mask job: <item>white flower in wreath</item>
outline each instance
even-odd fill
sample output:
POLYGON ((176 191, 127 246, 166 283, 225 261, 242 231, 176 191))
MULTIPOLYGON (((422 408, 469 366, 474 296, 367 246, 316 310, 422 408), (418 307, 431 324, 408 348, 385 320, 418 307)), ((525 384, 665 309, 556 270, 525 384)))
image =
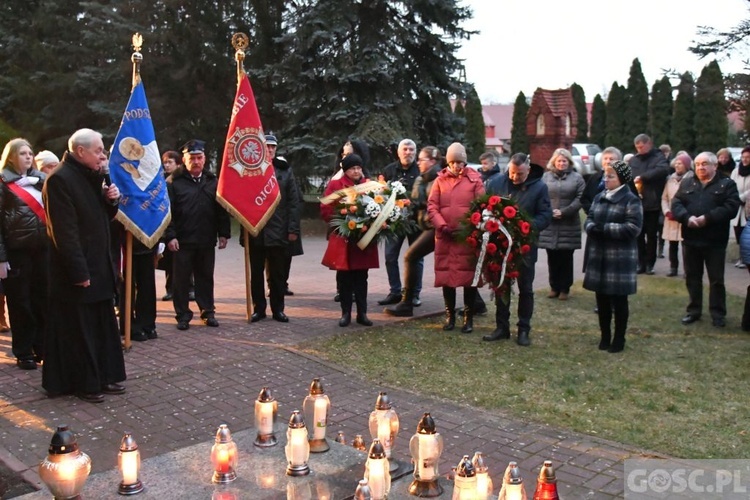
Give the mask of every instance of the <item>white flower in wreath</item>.
POLYGON ((397 220, 401 217, 401 208, 397 206, 394 206, 389 218, 390 221, 393 222, 397 220))
POLYGON ((396 193, 396 195, 406 194, 406 189, 403 184, 399 181, 394 181, 390 184, 391 190, 392 192, 396 193))
POLYGON ((381 206, 373 201, 366 205, 365 210, 366 215, 372 218, 377 218, 381 211, 381 206))

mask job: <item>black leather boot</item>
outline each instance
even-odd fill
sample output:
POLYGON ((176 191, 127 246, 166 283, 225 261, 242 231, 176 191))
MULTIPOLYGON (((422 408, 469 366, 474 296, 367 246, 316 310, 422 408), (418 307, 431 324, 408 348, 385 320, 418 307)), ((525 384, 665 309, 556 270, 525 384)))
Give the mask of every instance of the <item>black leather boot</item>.
POLYGON ((446 314, 446 320, 442 330, 449 331, 454 330, 456 315, 455 309, 456 297, 456 292, 455 288, 447 287, 442 287, 446 314))
POLYGON ((610 348, 611 344, 611 331, 608 330, 606 331, 603 330, 601 333, 601 337, 600 341, 599 346, 598 345, 599 350, 607 350, 610 348))
POLYGON ((367 271, 365 270, 359 272, 356 277, 354 285, 354 294, 357 307, 356 323, 366 326, 371 326, 373 325, 372 321, 367 318, 367 291, 368 287, 367 282, 367 271))
POLYGON ((750 286, 748 286, 747 289, 743 315, 742 314, 741 327, 742 331, 749 332, 750 330, 750 286))
POLYGON ((473 323, 474 309, 476 300, 477 290, 475 287, 464 287, 464 298, 463 325, 461 331, 463 333, 471 333, 473 330, 473 323))
POLYGON ((614 338, 608 350, 609 353, 616 353, 620 352, 624 350, 625 340, 625 328, 620 328, 616 324, 614 338))
POLYGON ((414 300, 414 292, 408 288, 404 288, 401 302, 393 306, 389 306, 384 309, 384 312, 389 315, 399 317, 409 317, 413 316, 414 300))
POLYGON ((530 332, 527 330, 523 329, 518 331, 518 333, 517 344, 521 346, 527 346, 531 345, 531 341, 529 337, 530 332))

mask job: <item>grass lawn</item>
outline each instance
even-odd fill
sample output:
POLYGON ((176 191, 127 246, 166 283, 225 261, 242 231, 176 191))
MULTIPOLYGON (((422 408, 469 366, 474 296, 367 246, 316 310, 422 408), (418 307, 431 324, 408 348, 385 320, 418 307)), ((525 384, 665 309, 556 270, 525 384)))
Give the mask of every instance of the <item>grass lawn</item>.
MULTIPOLYGON (((728 295, 728 327, 714 328, 706 311, 701 321, 687 327, 680 325, 687 299, 683 280, 639 275, 639 294, 630 297, 630 318, 625 351, 614 355, 597 349, 599 334, 597 315, 593 313, 594 295, 576 284, 568 302, 547 299, 543 292, 536 293, 536 308, 532 323, 532 346, 524 349, 513 341, 483 342, 480 337, 494 328, 494 306, 489 315, 476 319, 474 334, 460 334, 460 321, 453 332, 442 332, 442 317, 408 321, 362 332, 348 331, 319 344, 302 346, 308 352, 352 369, 376 383, 433 395, 491 410, 496 408, 516 418, 533 420, 683 458, 750 458, 750 335, 738 329, 744 298, 728 295)), ((511 322, 515 321, 515 295, 511 322)), ((707 306, 707 290, 704 294, 704 310, 707 306)))

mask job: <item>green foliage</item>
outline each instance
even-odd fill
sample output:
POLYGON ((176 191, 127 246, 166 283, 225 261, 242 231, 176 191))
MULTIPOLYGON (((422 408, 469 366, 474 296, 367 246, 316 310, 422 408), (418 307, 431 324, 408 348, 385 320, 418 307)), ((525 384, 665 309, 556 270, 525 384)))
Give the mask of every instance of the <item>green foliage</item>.
POLYGON ((604 144, 608 146, 614 146, 621 150, 624 154, 628 151, 632 150, 632 138, 625 131, 625 119, 624 119, 627 96, 625 87, 621 86, 616 82, 614 82, 609 93, 606 106, 606 140, 604 144))
POLYGON ((593 100, 591 118, 590 141, 598 145, 603 148, 608 146, 606 140, 607 128, 607 114, 606 105, 600 94, 597 94, 593 100))
POLYGON ((674 152, 682 150, 686 150, 689 154, 694 155, 696 151, 694 126, 695 86, 693 77, 690 72, 686 72, 681 75, 681 79, 678 88, 678 93, 675 100, 672 124, 672 133, 670 143, 674 152))
POLYGON ((584 143, 588 142, 589 136, 588 114, 587 111, 585 93, 582 87, 576 83, 573 83, 570 87, 575 108, 577 113, 576 134, 575 141, 584 143))
POLYGON ((526 129, 527 116, 530 106, 523 92, 519 92, 514 104, 514 108, 512 118, 511 136, 510 147, 512 153, 523 152, 529 152, 530 148, 530 140, 526 129))
POLYGON ((486 145, 485 134, 485 127, 481 102, 474 86, 471 86, 466 99, 466 106, 465 110, 466 118, 466 123, 465 144, 469 161, 475 163, 479 163, 479 156, 485 152, 486 145))
POLYGON ((650 126, 653 142, 656 146, 666 143, 670 140, 673 109, 672 87, 668 77, 664 76, 653 84, 651 96, 650 126))
POLYGON ((697 152, 708 151, 715 152, 727 145, 727 132, 726 103, 724 93, 724 84, 722 74, 718 62, 713 61, 704 67, 696 83, 694 118, 695 142, 697 152))
POLYGON ((18 133, 4 120, 0 117, 0 144, 6 144, 9 140, 18 136, 18 133))
POLYGON ((648 87, 639 62, 637 57, 632 63, 628 80, 626 94, 624 120, 624 135, 628 138, 631 143, 636 136, 641 133, 648 133, 648 110, 649 102, 648 87))

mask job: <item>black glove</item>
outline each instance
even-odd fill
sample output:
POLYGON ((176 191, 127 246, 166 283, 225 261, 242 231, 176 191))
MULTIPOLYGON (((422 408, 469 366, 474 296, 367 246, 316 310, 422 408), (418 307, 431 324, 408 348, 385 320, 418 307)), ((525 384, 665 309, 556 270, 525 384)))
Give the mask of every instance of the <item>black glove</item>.
POLYGON ((604 234, 604 228, 603 224, 599 223, 596 223, 589 227, 589 232, 588 230, 589 235, 598 236, 600 236, 604 234))

